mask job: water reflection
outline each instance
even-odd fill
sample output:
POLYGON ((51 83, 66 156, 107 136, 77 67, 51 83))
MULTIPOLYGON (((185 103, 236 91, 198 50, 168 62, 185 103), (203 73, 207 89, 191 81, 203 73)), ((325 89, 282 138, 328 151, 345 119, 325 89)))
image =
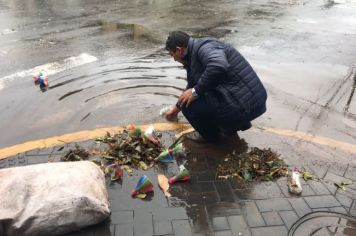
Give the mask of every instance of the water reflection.
MULTIPOLYGON (((236 213, 242 214, 240 205, 235 203, 237 199, 234 196, 232 186, 228 180, 221 180, 217 178, 216 170, 218 163, 229 153, 235 150, 239 154, 244 153, 248 151, 248 145, 244 139, 241 139, 237 137, 226 139, 218 143, 204 143, 206 144, 197 143, 188 139, 183 139, 183 143, 189 153, 186 165, 191 174, 192 178, 191 182, 185 183, 178 183, 170 187, 173 198, 170 199, 169 205, 173 207, 181 206, 186 208, 187 215, 190 219, 193 226, 193 231, 201 233, 207 233, 212 232, 211 225, 211 221, 210 217, 214 215, 222 215, 236 213)), ((242 182, 240 188, 246 188, 242 182)), ((234 181, 235 187, 239 184, 234 181)), ((179 163, 184 161, 178 160, 179 163)))

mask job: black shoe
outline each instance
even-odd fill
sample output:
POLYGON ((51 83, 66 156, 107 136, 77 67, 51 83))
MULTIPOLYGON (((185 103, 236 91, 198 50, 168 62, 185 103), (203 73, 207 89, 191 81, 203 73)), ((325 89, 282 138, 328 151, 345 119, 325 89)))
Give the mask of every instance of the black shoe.
POLYGON ((244 131, 250 129, 252 126, 251 122, 247 122, 249 123, 246 123, 240 126, 241 127, 237 130, 241 131, 244 131))
POLYGON ((219 135, 216 135, 216 137, 208 137, 206 138, 202 136, 196 131, 189 133, 185 135, 185 138, 188 140, 195 141, 193 142, 200 143, 208 143, 217 142, 219 139, 219 135))

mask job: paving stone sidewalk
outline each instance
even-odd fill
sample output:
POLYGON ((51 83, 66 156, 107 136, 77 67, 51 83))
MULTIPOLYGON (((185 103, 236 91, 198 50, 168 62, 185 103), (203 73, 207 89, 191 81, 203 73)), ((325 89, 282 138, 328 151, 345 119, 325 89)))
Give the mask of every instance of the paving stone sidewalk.
MULTIPOLYGON (((272 182, 247 183, 232 179, 220 179, 215 172, 219 158, 210 156, 204 153, 188 160, 186 166, 192 176, 191 182, 172 184, 170 191, 174 195, 170 198, 166 198, 157 186, 157 174, 162 173, 168 177, 177 172, 177 163, 166 166, 157 166, 147 171, 135 171, 133 177, 128 177, 125 173, 123 182, 108 185, 109 198, 111 206, 112 214, 109 220, 101 224, 67 235, 98 235, 102 236, 111 235, 115 236, 176 235, 215 235, 219 236, 232 235, 274 235, 286 235, 295 222, 302 217, 313 212, 336 212, 356 218, 356 166, 349 163, 325 162, 319 160, 299 165, 317 176, 320 180, 302 181, 303 192, 300 197, 290 194, 287 187, 287 178, 284 177, 272 182), (147 175, 152 181, 155 186, 155 191, 144 200, 130 198, 130 190, 135 186, 138 179, 142 174, 147 175), (333 183, 339 183, 350 179, 354 183, 347 186, 346 190, 338 189, 333 183)), ((75 144, 65 144, 49 149, 35 150, 13 156, 0 161, 0 168, 4 168, 34 164, 60 160, 61 156, 75 144)), ((329 222, 316 233, 312 226, 303 230, 311 235, 354 235, 356 226, 356 220, 347 220, 348 229, 327 227, 329 222)), ((78 144, 85 147, 93 145, 93 141, 89 140, 78 144)), ((242 148, 239 142, 237 150, 246 152, 247 146, 242 148)), ((284 153, 290 153, 293 151, 289 150, 284 153)), ((285 152, 281 148, 278 152, 285 152)), ((203 146, 200 150, 206 150, 203 146)))

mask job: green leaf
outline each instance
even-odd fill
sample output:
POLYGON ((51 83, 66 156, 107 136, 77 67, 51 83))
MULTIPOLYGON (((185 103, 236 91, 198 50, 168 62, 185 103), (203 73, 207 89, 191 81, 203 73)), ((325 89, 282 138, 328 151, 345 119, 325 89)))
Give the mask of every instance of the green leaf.
POLYGON ((336 183, 333 184, 336 186, 336 187, 345 191, 347 189, 345 187, 340 184, 336 183))
POLYGON ((351 180, 347 180, 342 182, 341 181, 341 185, 349 185, 353 184, 353 181, 351 180))
POLYGON ((250 172, 246 169, 243 169, 242 172, 243 177, 245 180, 246 181, 251 181, 252 179, 250 172))

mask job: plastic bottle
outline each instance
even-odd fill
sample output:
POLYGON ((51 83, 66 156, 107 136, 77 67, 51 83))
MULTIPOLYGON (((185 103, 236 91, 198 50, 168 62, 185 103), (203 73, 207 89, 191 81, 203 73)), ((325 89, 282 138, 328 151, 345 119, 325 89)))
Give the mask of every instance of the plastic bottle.
POLYGON ((170 106, 167 106, 163 108, 160 110, 160 114, 161 116, 165 116, 166 113, 170 111, 174 108, 171 104, 170 106))

